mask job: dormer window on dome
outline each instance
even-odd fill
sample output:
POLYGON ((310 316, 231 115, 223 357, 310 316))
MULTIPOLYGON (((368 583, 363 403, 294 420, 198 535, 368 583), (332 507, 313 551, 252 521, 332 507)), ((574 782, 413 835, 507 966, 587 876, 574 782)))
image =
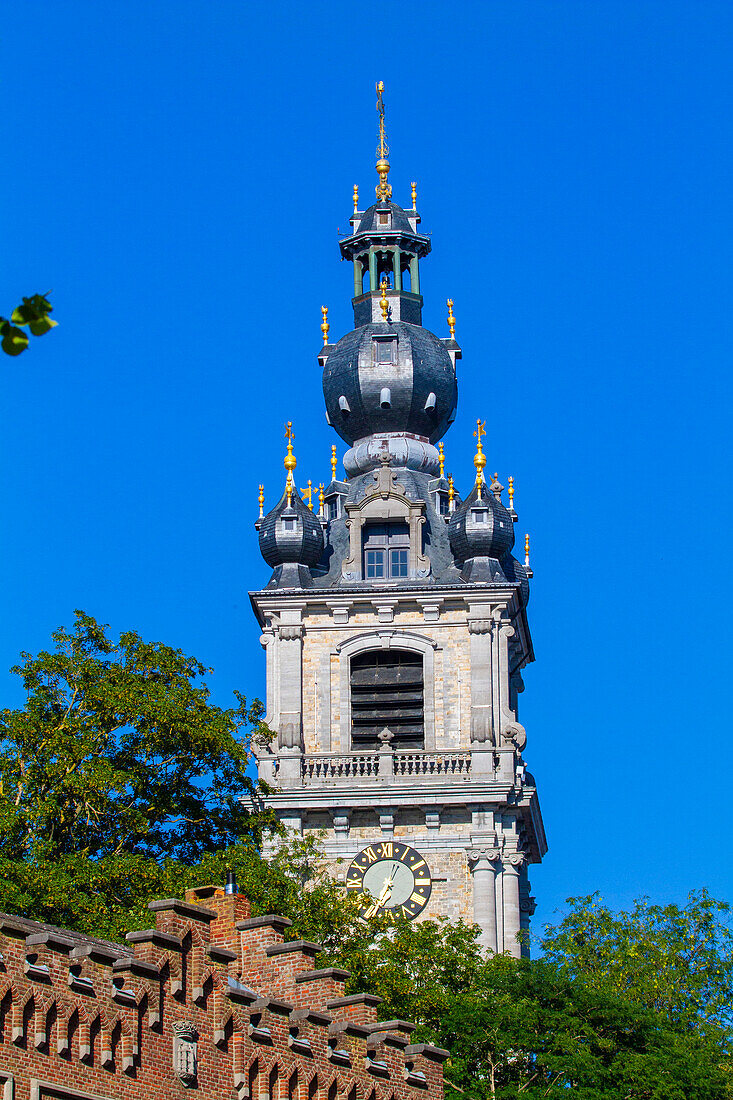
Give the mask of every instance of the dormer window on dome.
POLYGON ((393 335, 386 336, 376 335, 373 338, 373 357, 374 363, 379 365, 392 364, 396 362, 397 342, 397 337, 393 335))

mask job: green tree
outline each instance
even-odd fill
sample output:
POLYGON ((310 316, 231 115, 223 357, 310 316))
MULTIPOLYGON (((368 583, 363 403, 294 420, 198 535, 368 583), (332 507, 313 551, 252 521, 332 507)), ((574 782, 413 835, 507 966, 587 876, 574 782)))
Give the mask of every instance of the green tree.
POLYGON ((106 934, 122 934, 125 910, 140 906, 169 882, 182 884, 191 868, 213 860, 212 869, 233 846, 242 848, 241 859, 262 863, 254 846, 269 815, 262 808, 260 786, 247 774, 249 734, 263 731, 259 702, 249 707, 240 695, 234 708, 224 709, 211 703, 203 664, 171 646, 145 642, 134 632, 126 632, 116 641, 91 617, 77 611, 74 629, 55 632, 53 651, 22 655, 22 663, 12 671, 21 677, 27 694, 24 707, 0 711, 0 908, 31 912, 43 919, 106 934))
POLYGON ((691 893, 685 906, 652 904, 646 897, 637 901, 630 911, 612 912, 597 895, 569 899, 570 910, 557 927, 546 927, 541 946, 545 957, 571 978, 579 978, 611 995, 654 1009, 680 1030, 732 1028, 733 1024, 733 937, 728 918, 730 906, 702 891, 691 893))

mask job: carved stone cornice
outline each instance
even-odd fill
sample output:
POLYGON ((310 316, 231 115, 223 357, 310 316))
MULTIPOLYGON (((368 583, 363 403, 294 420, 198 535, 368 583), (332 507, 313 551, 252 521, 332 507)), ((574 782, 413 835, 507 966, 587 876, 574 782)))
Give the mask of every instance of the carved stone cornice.
POLYGON ((279 639, 285 641, 291 641, 299 640, 304 636, 305 630, 304 626, 301 624, 294 624, 292 625, 281 625, 278 629, 279 639))

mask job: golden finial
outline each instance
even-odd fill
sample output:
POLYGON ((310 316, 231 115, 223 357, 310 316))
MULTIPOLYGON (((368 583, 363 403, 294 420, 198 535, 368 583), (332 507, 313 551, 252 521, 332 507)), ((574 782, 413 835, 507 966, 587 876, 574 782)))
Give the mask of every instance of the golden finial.
POLYGON ((451 340, 455 340, 455 319, 453 313, 453 299, 447 299, 448 315, 447 322, 449 327, 451 340))
POLYGON ((416 211, 416 182, 413 181, 411 184, 412 202, 412 209, 416 211))
POLYGON ((293 473, 297 464, 296 459, 293 453, 293 444, 294 434, 292 430, 292 422, 287 422, 286 426, 285 437, 288 441, 287 446, 287 453, 284 460, 284 465, 287 472, 286 487, 288 506, 291 506, 294 482, 293 473))
POLYGON ((313 507, 312 502, 312 483, 311 479, 308 479, 307 488, 303 488, 300 490, 303 495, 303 500, 307 501, 308 507, 312 510, 313 507))
POLYGON ((379 116, 379 145, 377 149, 377 160, 376 167, 379 177, 379 183, 376 188, 377 201, 388 201, 392 195, 392 189, 388 181, 390 166, 388 158, 389 150, 386 140, 385 121, 385 107, 383 99, 384 83, 380 80, 376 83, 377 99, 377 108, 379 116))
POLYGON ((381 293, 381 298, 380 303, 383 319, 386 323, 388 318, 389 305, 386 293, 389 284, 385 275, 382 280, 380 285, 381 293))
POLYGON ((354 213, 358 213, 358 185, 353 185, 353 203, 354 213))
POLYGON ((530 570, 530 537, 528 533, 525 536, 525 562, 524 562, 526 570, 530 570))
POLYGON ((264 515, 263 509, 264 505, 264 485, 260 483, 259 488, 258 500, 259 508, 259 518, 262 519, 264 515))
POLYGON ((332 481, 336 481, 337 459, 337 448, 335 444, 331 448, 331 460, 332 481))
POLYGON ((323 335, 323 342, 324 346, 328 344, 328 335, 330 328, 328 321, 328 306, 321 306, 322 318, 322 323, 320 327, 323 335))
POLYGON ((441 479, 444 477, 444 465, 445 461, 444 452, 444 445, 442 441, 438 443, 439 459, 439 475, 441 479))
POLYGON ((454 497, 455 495, 453 477, 449 473, 448 478, 448 492, 449 512, 452 513, 454 509, 454 497))
POLYGON ((508 478, 508 486, 509 508, 510 512, 514 511, 513 499, 514 497, 514 478, 510 475, 508 478))
POLYGON ((320 482, 319 487, 318 495, 319 503, 319 517, 324 519, 324 503, 325 499, 324 492, 324 484, 320 482))
POLYGON ((473 461, 477 472, 476 477, 476 485, 480 488, 484 479, 483 471, 486 464, 486 458, 483 452, 483 448, 481 440, 483 435, 485 435, 485 419, 482 423, 481 419, 477 419, 477 430, 473 433, 477 440, 477 451, 473 461))

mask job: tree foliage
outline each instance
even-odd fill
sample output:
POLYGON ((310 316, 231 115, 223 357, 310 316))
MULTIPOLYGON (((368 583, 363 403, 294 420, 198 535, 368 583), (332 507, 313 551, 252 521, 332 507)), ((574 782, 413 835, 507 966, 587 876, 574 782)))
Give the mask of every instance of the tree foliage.
POLYGON ((10 320, 0 316, 0 346, 5 353, 12 356, 20 355, 29 346, 29 336, 23 329, 27 327, 33 336, 42 336, 58 324, 50 318, 52 307, 46 295, 37 294, 30 297, 24 297, 20 305, 13 310, 10 320))
POLYGON ((92 617, 77 611, 74 629, 55 632, 56 649, 33 656, 23 653, 23 663, 11 670, 22 678, 26 694, 25 707, 0 711, 0 857, 50 861, 79 854, 95 859, 126 854, 193 862, 258 832, 263 818, 241 800, 246 794, 256 801, 259 791, 247 773, 246 729, 260 725, 261 704, 248 708, 240 695, 237 708, 223 709, 211 703, 209 690, 202 678, 208 670, 194 658, 161 643, 146 643, 134 632, 124 632, 116 643, 92 617))
POLYGON ((582 977, 611 996, 631 1000, 663 1015, 680 1030, 730 1028, 733 1024, 733 933, 728 922, 729 904, 711 898, 705 890, 690 894, 686 906, 653 904, 646 898, 638 900, 630 911, 612 912, 597 895, 569 899, 570 910, 557 927, 546 928, 542 944, 545 957, 571 978, 582 977))

